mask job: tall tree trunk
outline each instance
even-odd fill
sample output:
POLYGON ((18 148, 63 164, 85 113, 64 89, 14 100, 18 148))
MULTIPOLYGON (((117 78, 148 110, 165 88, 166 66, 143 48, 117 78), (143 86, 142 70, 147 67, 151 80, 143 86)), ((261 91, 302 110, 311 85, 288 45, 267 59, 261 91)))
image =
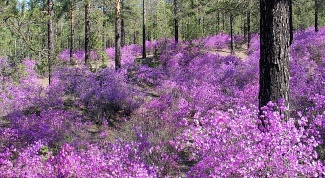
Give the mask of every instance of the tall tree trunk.
POLYGON ((142 26, 143 30, 142 37, 142 43, 143 41, 142 46, 143 47, 142 54, 142 58, 145 59, 146 57, 146 44, 145 46, 146 38, 146 33, 145 29, 146 31, 145 20, 145 0, 143 0, 143 3, 142 16, 143 14, 142 19, 143 17, 142 22, 143 23, 142 26))
POLYGON ((48 0, 48 12, 49 16, 48 25, 48 76, 49 86, 51 83, 51 64, 53 63, 54 51, 54 45, 53 40, 54 36, 53 29, 53 21, 52 19, 54 15, 53 8, 53 0, 48 0))
POLYGON ((230 17, 230 29, 231 43, 230 45, 231 51, 232 56, 234 53, 234 37, 233 33, 234 19, 233 14, 231 14, 230 17))
MULTIPOLYGON (((260 12, 261 16, 260 23, 260 43, 261 47, 260 58, 260 80, 259 103, 260 108, 266 105, 270 101, 277 102, 280 98, 285 100, 285 106, 289 109, 289 58, 290 50, 289 46, 290 38, 290 28, 289 19, 290 14, 289 10, 290 0, 260 0, 260 12)), ((289 110, 284 111, 279 111, 286 116, 285 117, 287 120, 289 117, 289 110)))
POLYGON ((125 38, 126 40, 125 35, 126 35, 125 32, 125 27, 124 20, 122 17, 121 22, 121 47, 125 46, 126 43, 125 38))
POLYGON ((137 37, 137 31, 135 29, 133 36, 133 44, 136 44, 137 40, 136 41, 137 37))
POLYGON ((120 10, 120 0, 116 0, 116 9, 115 26, 115 68, 117 71, 120 67, 121 69, 121 50, 120 52, 121 44, 121 27, 120 10))
POLYGON ((73 0, 72 0, 70 6, 71 6, 70 9, 70 61, 71 65, 73 63, 73 59, 74 45, 74 4, 73 0))
POLYGON ((204 17, 202 17, 201 20, 202 36, 205 36, 205 30, 204 21, 204 17))
MULTIPOLYGON (((103 35, 103 48, 107 49, 106 48, 108 47, 107 42, 107 38, 105 33, 101 34, 103 35)), ((103 25, 103 29, 107 28, 106 27, 106 20, 104 20, 103 25)))
POLYGON ((225 14, 223 12, 222 17, 223 15, 222 22, 222 26, 224 32, 225 30, 225 14))
POLYGON ((78 50, 82 49, 81 48, 81 37, 79 33, 78 38, 78 50))
POLYGON ((151 31, 149 30, 147 34, 147 41, 151 41, 151 31))
POLYGON ((220 13, 218 10, 217 14, 217 18, 216 31, 216 36, 219 32, 220 22, 220 13))
POLYGON ((247 14, 247 49, 251 48, 250 47, 251 36, 250 27, 250 11, 248 11, 247 14))
POLYGON ((293 40, 293 19, 292 12, 293 14, 292 9, 292 0, 288 0, 290 1, 289 4, 290 2, 289 6, 290 16, 289 17, 290 31, 290 46, 292 44, 293 40))
POLYGON ((243 18, 241 14, 240 17, 240 30, 239 34, 243 34, 243 32, 245 37, 245 31, 244 29, 245 27, 244 28, 245 24, 243 21, 243 18))
POLYGON ((318 26, 318 0, 315 0, 315 32, 318 32, 319 31, 318 26))
POLYGON ((16 58, 17 56, 17 39, 15 37, 14 42, 14 54, 16 58))
POLYGON ((179 34, 178 27, 178 19, 177 15, 178 7, 177 0, 174 0, 174 28, 175 32, 174 30, 175 36, 175 42, 178 43, 179 36, 177 35, 179 35, 178 32, 179 34))
MULTIPOLYGON (((121 47, 123 47, 126 43, 125 38, 126 40, 125 28, 124 19, 122 15, 121 20, 121 47)), ((120 9, 123 9, 124 5, 124 0, 120 0, 120 9)))
POLYGON ((88 65, 89 64, 90 54, 90 16, 89 18, 90 12, 90 2, 88 1, 85 7, 85 65, 88 65))

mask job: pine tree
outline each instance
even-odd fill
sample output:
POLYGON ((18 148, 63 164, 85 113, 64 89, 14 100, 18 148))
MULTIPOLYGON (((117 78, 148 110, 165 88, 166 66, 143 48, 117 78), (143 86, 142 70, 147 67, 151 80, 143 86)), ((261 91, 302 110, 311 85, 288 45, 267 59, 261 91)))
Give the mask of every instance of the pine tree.
POLYGON ((120 68, 121 68, 121 50, 120 52, 121 44, 121 27, 120 10, 120 0, 116 0, 116 6, 115 11, 116 9, 115 24, 115 68, 116 70, 120 68))
MULTIPOLYGON (((290 14, 289 10, 290 0, 260 0, 260 11, 261 15, 260 24, 260 43, 261 48, 260 59, 260 80, 259 103, 260 108, 266 105, 270 101, 276 102, 277 100, 281 98, 285 99, 285 106, 289 109, 289 59, 290 49, 289 45, 290 39, 290 26, 289 22, 290 14)), ((289 117, 289 112, 287 111, 284 113, 288 119, 289 117)))
POLYGON ((54 40, 53 22, 53 18, 54 14, 53 9, 53 0, 48 0, 48 13, 49 17, 48 24, 48 70, 49 84, 51 84, 51 64, 53 63, 54 53, 54 43, 53 38, 54 40))
POLYGON ((90 3, 91 2, 87 1, 85 7, 85 64, 88 65, 90 57, 90 3))

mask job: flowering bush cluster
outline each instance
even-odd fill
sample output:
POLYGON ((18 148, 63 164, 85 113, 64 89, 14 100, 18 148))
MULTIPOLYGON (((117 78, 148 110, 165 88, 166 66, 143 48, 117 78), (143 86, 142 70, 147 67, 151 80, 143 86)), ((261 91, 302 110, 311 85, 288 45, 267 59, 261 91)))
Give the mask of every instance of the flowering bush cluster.
POLYGON ((188 159, 197 163, 192 167, 188 173, 189 177, 208 177, 212 176, 223 177, 297 177, 300 175, 304 175, 308 177, 318 177, 324 170, 322 163, 317 160, 318 156, 314 148, 319 145, 320 141, 319 135, 315 138, 306 127, 307 125, 307 119, 303 117, 299 119, 299 124, 297 128, 294 120, 284 121, 277 110, 272 110, 277 106, 270 102, 263 110, 263 116, 267 126, 259 129, 260 122, 255 118, 256 108, 238 108, 230 112, 212 111, 203 117, 197 117, 191 122, 184 117, 183 123, 187 128, 172 142, 178 150, 187 153, 188 159))
MULTIPOLYGON (((77 61, 78 62, 84 62, 85 56, 85 51, 83 50, 78 50, 73 53, 73 59, 77 61)), ((67 49, 59 53, 57 57, 61 60, 68 62, 70 61, 70 51, 71 50, 67 49)), ((90 51, 90 59, 93 60, 97 60, 101 57, 94 51, 90 51)))
POLYGON ((0 106, 1 104, 0 111, 0 116, 8 114, 17 110, 23 110, 31 106, 39 101, 42 90, 36 72, 34 71, 35 63, 34 61, 27 59, 23 60, 22 68, 24 68, 24 72, 19 72, 18 77, 20 78, 16 81, 5 73, 10 69, 10 65, 8 64, 6 59, 0 59, 3 66, 2 75, 0 79, 0 106))
MULTIPOLYGON (((283 108, 283 99, 276 103, 271 102, 262 109, 262 115, 258 118, 259 35, 253 35, 247 58, 243 59, 233 56, 223 56, 210 52, 217 49, 227 48, 229 43, 229 35, 225 34, 203 38, 187 42, 181 41, 177 43, 169 39, 165 39, 145 43, 150 54, 159 51, 157 65, 151 65, 154 59, 148 58, 146 62, 137 62, 135 58, 141 54, 141 48, 136 45, 122 47, 122 69, 114 71, 114 48, 106 49, 110 67, 93 72, 88 67, 79 65, 59 68, 54 74, 52 84, 46 89, 39 86, 37 76, 33 69, 35 63, 29 59, 24 61, 25 74, 15 83, 5 70, 11 66, 4 59, 0 60, 1 91, 0 96, 0 114, 6 116, 7 125, 0 122, 0 177, 169 177, 325 177, 323 146, 322 141, 325 137, 325 93, 324 44, 325 28, 321 28, 318 34, 310 30, 296 32, 291 49, 290 71, 291 99, 291 118, 285 122, 280 112, 283 108), (124 120, 111 128, 110 124, 113 119, 124 120)), ((82 61, 84 53, 76 51, 73 57, 82 61)), ((68 51, 63 51, 58 57, 67 61, 68 51)), ((234 39, 239 45, 243 40, 241 35, 234 39)))
POLYGON ((17 150, 15 149, 7 150, 0 155, 0 176, 3 177, 154 177, 159 174, 156 168, 145 163, 141 158, 141 152, 139 152, 139 145, 134 143, 126 143, 119 141, 115 142, 117 143, 104 145, 103 148, 93 145, 88 145, 85 150, 78 150, 68 144, 64 144, 59 152, 55 155, 50 151, 48 150, 48 146, 39 142, 23 150, 19 154, 19 156, 14 164, 9 160, 17 150))
POLYGON ((132 86, 126 83, 127 78, 124 69, 117 72, 113 69, 110 68, 104 69, 96 73, 91 72, 86 66, 82 68, 63 68, 59 71, 56 74, 60 82, 59 86, 60 85, 64 87, 64 93, 75 98, 74 104, 78 107, 85 108, 88 114, 98 122, 115 118, 117 113, 119 113, 121 117, 125 118, 130 116, 131 112, 137 108, 141 103, 141 99, 140 94, 136 93, 132 87, 132 86))

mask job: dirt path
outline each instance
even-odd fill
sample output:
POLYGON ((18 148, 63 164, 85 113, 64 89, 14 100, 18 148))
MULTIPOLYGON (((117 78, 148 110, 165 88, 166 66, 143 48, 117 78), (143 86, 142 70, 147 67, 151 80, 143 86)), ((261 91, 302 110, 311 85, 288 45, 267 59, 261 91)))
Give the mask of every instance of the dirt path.
MULTIPOLYGON (((234 49, 235 53, 234 55, 242 59, 243 60, 245 60, 246 59, 248 55, 247 54, 247 47, 245 46, 241 46, 241 47, 234 49)), ((211 50, 207 51, 210 52, 212 54, 220 54, 222 56, 227 56, 231 54, 231 53, 230 49, 224 48, 226 49, 219 49, 211 50)))

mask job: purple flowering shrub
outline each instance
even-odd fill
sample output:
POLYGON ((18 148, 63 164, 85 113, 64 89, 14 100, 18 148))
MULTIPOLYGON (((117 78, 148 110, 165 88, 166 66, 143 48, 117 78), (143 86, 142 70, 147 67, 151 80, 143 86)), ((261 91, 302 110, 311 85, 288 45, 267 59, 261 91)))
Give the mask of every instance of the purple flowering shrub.
POLYGON ((79 107, 84 108, 89 115, 94 118, 97 122, 101 122, 104 120, 112 119, 117 116, 114 114, 120 113, 120 116, 125 119, 130 116, 131 112, 137 108, 141 103, 141 99, 131 86, 126 82, 127 80, 126 75, 124 70, 116 71, 114 69, 108 68, 102 70, 97 73, 92 73, 86 66, 81 68, 64 68, 59 71, 57 75, 60 81, 60 85, 65 87, 64 89, 65 93, 75 98, 74 104, 79 107))
POLYGON ((135 143, 126 143, 117 140, 116 143, 102 145, 102 147, 94 145, 89 145, 84 149, 77 149, 67 144, 63 144, 61 149, 58 154, 55 155, 47 149, 47 145, 41 142, 37 142, 23 150, 20 153, 14 164, 9 160, 17 150, 12 148, 11 152, 6 151, 0 155, 0 176, 3 177, 81 177, 154 177, 158 175, 156 167, 149 165, 142 161, 141 156, 141 152, 139 152, 139 144, 135 143))
MULTIPOLYGON (((73 59, 80 63, 84 62, 85 58, 85 51, 83 50, 76 50, 73 54, 73 59)), ((57 58, 63 61, 68 62, 70 61, 70 50, 68 49, 66 49, 62 51, 57 55, 57 58)), ((95 60, 100 59, 100 57, 95 51, 91 50, 90 53, 90 58, 91 60, 95 60)))
MULTIPOLYGON (((247 58, 243 60, 234 56, 225 56, 210 53, 214 49, 227 48, 230 40, 226 33, 186 42, 182 41, 176 44, 171 38, 146 43, 149 52, 153 53, 158 49, 158 63, 154 66, 136 61, 136 57, 141 56, 141 47, 136 45, 122 47, 122 69, 114 70, 114 48, 107 48, 106 53, 109 60, 109 67, 93 72, 86 66, 78 65, 55 69, 51 86, 45 88, 39 87, 37 76, 33 69, 34 61, 24 61, 24 73, 16 83, 7 73, 7 60, 0 60, 0 75, 1 79, 0 96, 0 113, 6 116, 7 124, 0 123, 0 177, 229 177, 323 177, 325 171, 323 163, 325 156, 323 140, 325 136, 324 41, 325 28, 321 28, 317 34, 309 30, 295 33, 295 40, 291 48, 290 74, 291 98, 291 118, 285 122, 279 111, 283 109, 283 99, 263 107, 263 115, 258 118, 259 66, 259 35, 253 36, 247 58), (98 125, 98 130, 92 128, 98 125)), ((73 58, 83 61, 85 52, 76 51, 73 58)), ((58 57, 67 61, 68 51, 63 51, 58 57)), ((240 44, 243 39, 239 35, 234 42, 240 44)))
POLYGON ((213 36, 209 36, 198 40, 203 42, 200 43, 203 43, 205 49, 220 49, 227 48, 229 46, 230 42, 230 38, 229 34, 221 33, 217 34, 219 35, 213 36))
MULTIPOLYGON (((12 77, 4 75, 0 78, 1 83, 0 92, 0 105, 1 103, 0 112, 0 116, 5 115, 17 110, 23 110, 39 102, 41 96, 40 96, 43 92, 42 88, 37 77, 37 74, 34 69, 35 65, 35 61, 25 59, 22 64, 23 71, 18 72, 19 78, 16 82, 12 77)), ((4 62, 6 68, 10 68, 5 59, 1 59, 2 62, 4 62)))
POLYGON ((291 64, 292 114, 295 118, 287 122, 282 121, 282 117, 277 111, 272 109, 275 105, 271 103, 272 107, 264 108, 270 123, 274 124, 265 132, 258 128, 257 118, 258 74, 259 46, 257 35, 252 42, 250 55, 244 62, 232 56, 224 57, 205 53, 196 47, 186 46, 186 44, 175 46, 169 45, 159 58, 161 64, 160 68, 164 77, 160 77, 160 86, 156 87, 161 97, 152 100, 146 107, 152 118, 161 119, 174 123, 174 130, 184 130, 176 141, 172 139, 175 148, 179 148, 179 154, 188 162, 196 162, 188 174, 189 176, 206 177, 215 175, 224 176, 253 176, 258 177, 263 176, 270 177, 285 175, 292 176, 304 175, 310 177, 320 175, 324 172, 321 162, 317 161, 318 157, 315 149, 320 143, 318 132, 322 130, 321 123, 316 127, 314 122, 324 116, 324 78, 323 65, 310 58, 303 59, 292 56, 291 64), (217 146, 215 140, 211 141, 214 136, 218 138, 225 136, 223 140, 231 145, 217 146), (244 148, 248 151, 240 155, 239 149, 232 154, 227 152, 227 148, 244 148), (237 145, 232 140, 243 137, 250 145, 237 145), (224 158, 225 167, 219 166, 221 155, 230 156, 224 158), (234 124, 234 129, 226 129, 228 135, 222 132, 215 132, 226 128, 231 128, 230 123, 234 124), (305 117, 293 113, 308 110, 305 117), (253 135, 260 135, 260 139, 246 136, 246 132, 253 135), (227 121, 225 125, 217 124, 220 119, 227 121), (275 150, 270 154, 265 154, 264 150, 275 150), (290 150, 287 155, 282 155, 283 150, 290 150), (307 102, 301 102, 307 96, 307 102), (283 137, 288 132, 293 134, 283 137), (298 141, 290 141, 297 137, 298 141), (184 157, 184 152, 188 153, 187 157, 184 157), (267 144, 271 139, 272 145, 267 144), (242 129, 236 128, 243 125, 242 129), (239 122, 246 123, 238 125, 239 122), (298 121, 299 125, 294 122, 298 121), (253 150, 258 148, 261 150, 253 150))
POLYGON ((20 113, 16 112, 5 117, 10 121, 10 127, 0 130, 1 135, 0 139, 3 145, 7 147, 23 148, 34 143, 35 142, 40 141, 52 144, 53 145, 57 144, 61 141, 68 135, 68 131, 70 131, 69 122, 78 121, 77 117, 75 113, 61 110, 51 110, 47 111, 43 110, 38 113, 28 114, 30 113, 20 113))
POLYGON ((247 108, 244 107, 226 112, 211 109, 208 114, 201 117, 199 116, 192 119, 183 118, 182 122, 186 129, 172 142, 179 151, 187 154, 188 160, 196 163, 187 174, 190 177, 208 177, 212 176, 229 177, 287 177, 296 177, 300 175, 304 175, 310 177, 321 175, 324 170, 322 163, 317 160, 318 156, 315 149, 320 143, 320 135, 313 136, 308 132, 307 121, 303 116, 299 121, 299 126, 296 128, 294 120, 284 121, 279 112, 273 109, 277 104, 269 103, 263 110, 264 118, 267 125, 263 130, 258 127, 260 120, 256 119, 257 107, 247 108))

